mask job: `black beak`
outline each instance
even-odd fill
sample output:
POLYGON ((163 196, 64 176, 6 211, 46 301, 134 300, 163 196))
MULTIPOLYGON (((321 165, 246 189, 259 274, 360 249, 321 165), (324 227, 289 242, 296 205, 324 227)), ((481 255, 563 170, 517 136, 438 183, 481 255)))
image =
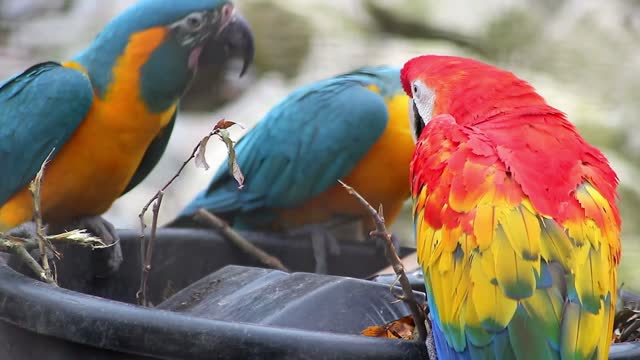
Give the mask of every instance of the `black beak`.
POLYGON ((224 65, 229 59, 241 58, 243 62, 240 76, 244 75, 246 71, 253 61, 255 53, 254 38, 250 27, 248 23, 238 12, 234 12, 231 19, 228 21, 216 36, 211 36, 205 45, 199 60, 200 67, 212 65, 224 65))
POLYGON ((425 127, 425 123, 421 116, 420 115, 418 108, 414 100, 411 100, 413 116, 414 118, 412 119, 414 123, 415 139, 419 139, 422 132, 425 127))

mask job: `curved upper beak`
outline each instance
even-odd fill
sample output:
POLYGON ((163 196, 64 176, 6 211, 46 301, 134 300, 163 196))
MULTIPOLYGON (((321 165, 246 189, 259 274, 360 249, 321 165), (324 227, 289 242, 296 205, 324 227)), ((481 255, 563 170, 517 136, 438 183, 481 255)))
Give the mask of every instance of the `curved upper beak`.
POLYGON ((243 62, 240 76, 244 75, 246 71, 253 61, 255 53, 254 38, 250 27, 248 23, 238 12, 234 10, 232 5, 225 5, 217 22, 217 33, 213 36, 211 36, 204 46, 199 61, 199 65, 203 66, 226 63, 229 59, 236 58, 241 58, 243 62))

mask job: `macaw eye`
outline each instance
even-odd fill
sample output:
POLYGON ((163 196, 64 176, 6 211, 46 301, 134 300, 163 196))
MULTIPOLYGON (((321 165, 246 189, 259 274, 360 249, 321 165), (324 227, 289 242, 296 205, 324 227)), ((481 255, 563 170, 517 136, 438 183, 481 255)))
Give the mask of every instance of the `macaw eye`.
POLYGON ((187 28, 191 31, 197 31, 201 29, 203 27, 204 23, 204 18, 202 14, 198 13, 195 13, 188 15, 184 22, 187 28))
POLYGON ((418 95, 419 89, 418 87, 414 82, 413 87, 413 93, 414 95, 418 95))

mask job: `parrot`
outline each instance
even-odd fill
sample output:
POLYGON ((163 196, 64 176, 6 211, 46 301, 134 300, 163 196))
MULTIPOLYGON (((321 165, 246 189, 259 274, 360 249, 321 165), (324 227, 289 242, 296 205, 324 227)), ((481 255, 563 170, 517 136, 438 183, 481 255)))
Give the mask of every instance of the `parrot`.
POLYGON ((621 254, 620 234, 621 220, 616 202, 618 178, 604 154, 585 140, 563 112, 553 107, 527 82, 510 72, 474 59, 437 55, 422 55, 407 61, 401 71, 402 86, 411 99, 410 121, 416 146, 410 165, 410 182, 418 260, 423 271, 432 329, 432 343, 440 359, 606 359, 612 338, 617 286, 617 270, 621 254))
MULTIPOLYGON (((200 53, 227 52, 229 56, 242 56, 244 63, 243 73, 253 59, 253 36, 247 22, 236 12, 232 3, 224 0, 140 0, 108 23, 88 47, 66 62, 44 62, 34 65, 0 84, 0 210, 0 232, 29 233, 23 225, 29 223, 34 214, 32 200, 28 185, 48 158, 41 185, 41 207, 42 219, 50 229, 75 227, 87 229, 106 243, 118 245, 118 236, 112 224, 100 217, 117 198, 141 182, 158 162, 165 149, 175 122, 180 99, 201 65, 200 53), (218 49, 209 49, 208 43, 213 43, 218 49)), ((117 245, 106 265, 109 272, 116 270, 123 257, 117 245)))
POLYGON ((237 143, 235 149, 237 162, 246 179, 243 188, 239 189, 227 165, 223 164, 216 172, 207 188, 198 194, 168 226, 173 227, 193 226, 192 216, 201 207, 227 220, 236 229, 258 231, 295 232, 302 228, 310 231, 316 259, 316 272, 326 273, 326 257, 319 248, 330 248, 331 234, 329 230, 334 224, 363 221, 372 225, 367 211, 338 183, 340 179, 357 190, 375 206, 382 203, 386 220, 391 225, 410 196, 408 187, 409 163, 414 147, 410 126, 406 120, 409 116, 408 99, 400 84, 400 67, 384 66, 361 67, 350 72, 308 84, 296 89, 274 107, 249 131, 237 143))

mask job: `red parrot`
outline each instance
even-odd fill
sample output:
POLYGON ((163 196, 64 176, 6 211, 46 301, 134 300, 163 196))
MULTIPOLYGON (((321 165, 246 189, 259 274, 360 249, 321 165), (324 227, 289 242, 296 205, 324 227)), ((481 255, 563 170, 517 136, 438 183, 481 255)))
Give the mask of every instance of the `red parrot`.
POLYGON ((618 179, 602 152, 586 142, 562 112, 552 107, 527 83, 509 72, 478 61, 458 57, 427 55, 408 60, 401 73, 403 88, 412 99, 412 122, 417 143, 410 170, 418 258, 424 272, 436 351, 441 359, 606 359, 611 340, 616 298, 617 270, 621 253, 620 240, 621 221, 616 203, 618 179))

